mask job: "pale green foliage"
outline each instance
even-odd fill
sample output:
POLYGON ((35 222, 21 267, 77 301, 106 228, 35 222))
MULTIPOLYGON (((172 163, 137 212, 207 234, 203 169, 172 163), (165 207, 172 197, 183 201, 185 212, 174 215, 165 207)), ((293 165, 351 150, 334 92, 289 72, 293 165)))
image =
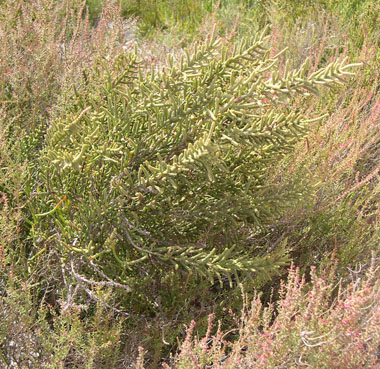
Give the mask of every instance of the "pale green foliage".
POLYGON ((221 281, 223 277, 242 272, 252 275, 269 275, 286 262, 284 254, 277 250, 271 253, 256 250, 249 238, 274 217, 279 215, 289 201, 301 195, 296 187, 281 194, 276 185, 265 182, 269 165, 284 156, 306 132, 309 120, 291 106, 292 97, 296 92, 307 96, 318 91, 319 86, 339 83, 350 67, 339 61, 307 76, 307 62, 299 70, 280 73, 275 69, 279 55, 271 57, 264 33, 243 41, 234 47, 213 36, 176 61, 170 55, 167 67, 157 71, 153 65, 149 72, 139 67, 136 52, 120 56, 112 66, 100 62, 97 69, 89 72, 89 84, 84 91, 77 92, 71 113, 54 121, 48 131, 41 160, 40 187, 46 187, 45 201, 39 198, 45 205, 34 217, 34 229, 45 233, 54 228, 56 242, 64 257, 78 253, 99 265, 107 275, 126 281, 144 271, 174 267, 221 281))

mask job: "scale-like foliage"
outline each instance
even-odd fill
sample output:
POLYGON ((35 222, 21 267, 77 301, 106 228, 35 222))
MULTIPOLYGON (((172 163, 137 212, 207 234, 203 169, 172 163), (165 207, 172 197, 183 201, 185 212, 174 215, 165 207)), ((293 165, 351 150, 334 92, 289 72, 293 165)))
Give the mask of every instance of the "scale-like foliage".
POLYGON ((291 106, 292 96, 297 93, 305 95, 318 92, 318 86, 339 83, 350 67, 339 61, 308 76, 307 63, 295 72, 286 70, 281 75, 275 70, 279 55, 272 58, 266 46, 267 38, 263 34, 251 39, 246 39, 233 48, 214 36, 177 60, 169 56, 167 67, 147 71, 139 67, 136 52, 120 56, 112 67, 99 63, 98 68, 88 73, 89 84, 86 90, 77 92, 71 112, 53 122, 47 134, 45 147, 41 154, 40 185, 47 188, 38 201, 45 204, 34 217, 36 225, 42 232, 53 232, 60 250, 65 257, 79 252, 89 261, 100 266, 106 275, 124 280, 152 268, 180 268, 213 280, 241 272, 270 274, 286 261, 285 255, 255 252, 255 245, 250 245, 249 236, 280 212, 297 193, 279 194, 274 184, 267 183, 266 176, 269 165, 287 153, 306 132, 309 120, 291 106))

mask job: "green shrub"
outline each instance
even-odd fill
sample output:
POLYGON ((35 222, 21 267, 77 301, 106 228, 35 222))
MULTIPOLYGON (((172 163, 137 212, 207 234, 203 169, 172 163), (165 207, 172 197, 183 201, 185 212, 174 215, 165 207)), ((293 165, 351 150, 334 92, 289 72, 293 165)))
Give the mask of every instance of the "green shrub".
POLYGON ((175 63, 171 57, 167 67, 146 72, 139 68, 135 53, 121 55, 111 68, 102 62, 89 75, 89 85, 77 94, 69 112, 54 121, 48 131, 41 159, 37 185, 45 190, 30 206, 33 213, 33 239, 46 239, 28 256, 34 259, 51 247, 58 249, 64 263, 71 263, 71 270, 124 283, 127 291, 139 289, 153 278, 161 279, 174 274, 208 278, 212 284, 216 277, 222 285, 225 277, 232 286, 232 276, 238 280, 241 274, 251 277, 270 277, 287 260, 282 245, 271 252, 256 249, 250 240, 253 235, 281 213, 288 203, 304 195, 295 182, 291 188, 280 188, 274 183, 266 183, 268 167, 283 157, 306 132, 309 120, 291 106, 292 96, 297 93, 307 96, 318 91, 317 86, 338 83, 350 67, 338 62, 307 76, 307 63, 297 71, 286 71, 282 77, 275 69, 278 56, 271 57, 265 43, 267 38, 262 34, 254 39, 244 40, 232 49, 214 36, 175 63))

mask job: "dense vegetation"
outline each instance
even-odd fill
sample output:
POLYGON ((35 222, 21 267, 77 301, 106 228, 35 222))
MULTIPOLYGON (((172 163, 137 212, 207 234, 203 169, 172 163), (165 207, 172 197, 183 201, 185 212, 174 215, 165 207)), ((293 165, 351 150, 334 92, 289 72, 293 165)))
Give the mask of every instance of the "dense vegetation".
POLYGON ((15 2, 0 1, 0 368, 294 368, 305 365, 314 368, 380 368, 379 333, 380 319, 379 238, 380 60, 380 6, 373 0, 355 1, 312 0, 301 3, 291 0, 225 1, 200 0, 164 1, 130 0, 40 0, 15 2))

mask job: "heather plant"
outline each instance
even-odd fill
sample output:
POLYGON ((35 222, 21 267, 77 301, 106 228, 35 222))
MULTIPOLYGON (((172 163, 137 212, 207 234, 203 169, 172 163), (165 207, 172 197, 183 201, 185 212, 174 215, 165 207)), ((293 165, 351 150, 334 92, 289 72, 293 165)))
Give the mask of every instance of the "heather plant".
MULTIPOLYGON (((0 343, 0 363, 7 368, 37 368, 35 369, 76 367, 87 368, 114 368, 119 357, 113 355, 119 346, 122 321, 115 322, 112 312, 106 311, 99 305, 90 317, 84 320, 81 317, 81 308, 58 312, 52 304, 45 304, 46 300, 39 304, 34 289, 11 272, 10 277, 5 283, 8 291, 0 299, 0 343)), ((49 290, 45 290, 45 297, 49 295, 49 290)))
MULTIPOLYGON (((300 275, 299 270, 292 266, 287 279, 280 287, 280 298, 276 302, 264 307, 258 294, 251 302, 247 302, 237 323, 237 332, 223 332, 220 327, 213 328, 214 320, 210 315, 208 329, 206 335, 198 338, 194 334, 195 321, 187 328, 187 337, 183 341, 178 354, 172 358, 170 362, 163 365, 164 368, 261 368, 296 368, 300 366, 308 366, 314 368, 379 368, 380 364, 378 347, 380 318, 379 297, 379 285, 377 261, 373 259, 371 265, 352 271, 352 281, 344 286, 336 283, 334 267, 320 277, 315 268, 311 268, 308 284, 305 276, 300 275)), ((141 352, 140 357, 140 368, 143 368, 141 352)))
MULTIPOLYGON (((308 111, 319 110, 330 115, 325 121, 315 123, 308 138, 298 144, 293 154, 270 172, 271 178, 280 178, 286 183, 297 173, 301 173, 313 185, 315 197, 310 201, 303 201, 277 223, 272 224, 272 231, 262 238, 262 242, 275 243, 282 239, 286 238, 293 257, 299 260, 299 265, 305 268, 309 265, 329 257, 333 252, 337 252, 343 272, 347 265, 358 260, 366 260, 372 250, 377 248, 379 237, 377 224, 378 216, 378 174, 377 159, 379 110, 378 109, 378 73, 379 61, 376 48, 372 42, 372 36, 368 35, 358 53, 359 60, 363 62, 362 72, 343 95, 332 90, 308 101, 308 111)), ((324 18, 320 13, 319 20, 320 28, 299 26, 292 31, 292 39, 289 43, 289 52, 294 63, 300 55, 309 56, 313 61, 313 68, 332 60, 341 52, 347 55, 352 48, 355 41, 346 36, 335 18, 324 18), (311 43, 312 47, 304 47, 311 43)), ((290 36, 273 30, 276 36, 275 43, 281 45, 290 36)), ((294 104, 302 105, 306 103, 302 98, 294 104)))
MULTIPOLYGON (((13 2, 3 1, 0 6, 1 14, 0 30, 1 76, 1 85, 2 121, 7 122, 9 133, 9 138, 19 137, 25 131, 32 136, 30 144, 39 147, 33 140, 38 138, 38 129, 44 130, 58 104, 64 104, 67 90, 78 84, 82 81, 82 68, 89 65, 95 57, 104 57, 120 50, 128 40, 124 35, 124 27, 128 24, 120 17, 118 8, 108 2, 104 4, 102 19, 94 29, 90 27, 84 1, 80 0, 62 2, 53 0, 48 1, 20 2, 15 6, 13 2)), ((22 147, 22 154, 28 157, 25 153, 30 151, 30 147, 22 147)))

